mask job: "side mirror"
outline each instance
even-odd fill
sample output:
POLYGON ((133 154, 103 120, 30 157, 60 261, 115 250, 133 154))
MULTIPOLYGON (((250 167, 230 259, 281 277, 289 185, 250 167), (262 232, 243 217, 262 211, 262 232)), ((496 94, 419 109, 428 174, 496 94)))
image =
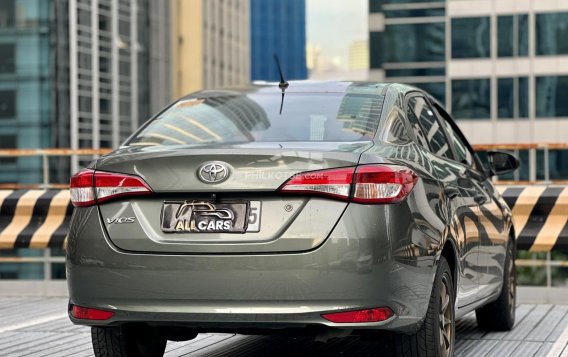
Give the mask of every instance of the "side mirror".
POLYGON ((506 152, 494 151, 488 151, 487 156, 491 170, 493 175, 500 175, 512 172, 518 169, 520 165, 519 159, 513 155, 506 152))

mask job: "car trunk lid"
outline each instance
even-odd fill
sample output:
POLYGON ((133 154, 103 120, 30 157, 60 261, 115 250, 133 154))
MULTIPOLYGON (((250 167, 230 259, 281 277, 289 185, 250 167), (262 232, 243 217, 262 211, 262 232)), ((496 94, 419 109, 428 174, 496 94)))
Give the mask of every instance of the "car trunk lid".
POLYGON ((347 202, 299 195, 283 195, 277 189, 291 177, 300 172, 355 166, 362 152, 372 146, 372 141, 358 142, 323 142, 261 143, 202 145, 187 147, 123 148, 97 162, 96 170, 134 175, 143 179, 155 193, 149 196, 128 198, 109 202, 99 206, 102 219, 111 241, 120 249, 141 252, 221 254, 249 253, 290 252, 305 251, 317 247, 326 239, 347 206, 347 202), (235 222, 239 219, 247 221, 239 232, 218 231, 211 233, 189 232, 191 223, 186 212, 221 216, 232 210, 235 222), (207 183, 198 177, 200 169, 208 162, 223 162, 229 167, 230 175, 223 181, 216 184, 207 183), (179 213, 183 204, 186 211, 179 213))

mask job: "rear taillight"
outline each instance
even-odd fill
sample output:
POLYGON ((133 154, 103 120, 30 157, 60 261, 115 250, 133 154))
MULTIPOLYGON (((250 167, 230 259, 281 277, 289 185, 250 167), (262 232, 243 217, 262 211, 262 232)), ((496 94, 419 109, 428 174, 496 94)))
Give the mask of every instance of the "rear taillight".
POLYGON ((72 177, 70 183, 71 202, 76 206, 88 206, 101 203, 119 197, 129 195, 141 195, 148 194, 152 192, 148 185, 140 178, 136 176, 85 169, 79 172, 72 177))
POLYGON ((390 308, 386 307, 376 308, 359 310, 345 311, 320 315, 324 318, 329 321, 336 323, 362 323, 381 322, 389 319, 394 316, 394 312, 390 308))
POLYGON ((106 310, 102 310, 84 307, 81 307, 76 305, 72 305, 70 312, 72 317, 77 319, 94 320, 107 320, 114 316, 114 312, 106 310))
POLYGON ((336 169, 315 171, 302 173, 296 175, 283 185, 280 190, 285 192, 305 194, 311 194, 328 196, 340 199, 349 199, 351 185, 353 180, 354 168, 340 168, 336 169))
POLYGON ((308 172, 297 174, 289 180, 280 188, 281 192, 304 194, 321 195, 343 200, 352 200, 353 202, 367 204, 396 203, 402 201, 413 189, 418 177, 411 169, 402 166, 386 165, 364 165, 356 167, 342 168, 308 172))
POLYGON ((374 165, 364 165, 357 168, 355 176, 354 191, 352 195, 353 202, 370 204, 391 203, 396 203, 402 201, 412 190, 418 178, 416 174, 408 168, 400 166, 374 165))

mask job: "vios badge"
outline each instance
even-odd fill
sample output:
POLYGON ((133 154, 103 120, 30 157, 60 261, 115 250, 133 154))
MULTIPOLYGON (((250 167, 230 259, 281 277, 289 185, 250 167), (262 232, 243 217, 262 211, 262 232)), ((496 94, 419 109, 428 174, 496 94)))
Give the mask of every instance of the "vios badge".
POLYGON ((106 218, 108 225, 115 224, 134 223, 136 219, 135 217, 116 217, 112 218, 106 218))
POLYGON ((220 183, 224 181, 228 178, 230 174, 229 167, 226 163, 218 161, 213 161, 211 162, 207 162, 201 165, 198 170, 197 175, 200 180, 205 183, 214 184, 220 183))

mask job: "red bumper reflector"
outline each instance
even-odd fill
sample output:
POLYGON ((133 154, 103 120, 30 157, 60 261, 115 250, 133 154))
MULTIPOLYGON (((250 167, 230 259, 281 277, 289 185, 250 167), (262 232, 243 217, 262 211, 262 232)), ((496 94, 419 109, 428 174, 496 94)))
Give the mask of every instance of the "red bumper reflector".
POLYGON ((71 314, 74 318, 78 319, 95 320, 107 320, 114 316, 114 312, 110 311, 96 309, 77 306, 73 305, 71 309, 71 314))
POLYGON ((320 315, 324 318, 329 321, 336 323, 360 323, 379 322, 387 320, 395 314, 390 308, 386 307, 382 307, 380 308, 376 308, 359 310, 347 311, 326 314, 320 315))

